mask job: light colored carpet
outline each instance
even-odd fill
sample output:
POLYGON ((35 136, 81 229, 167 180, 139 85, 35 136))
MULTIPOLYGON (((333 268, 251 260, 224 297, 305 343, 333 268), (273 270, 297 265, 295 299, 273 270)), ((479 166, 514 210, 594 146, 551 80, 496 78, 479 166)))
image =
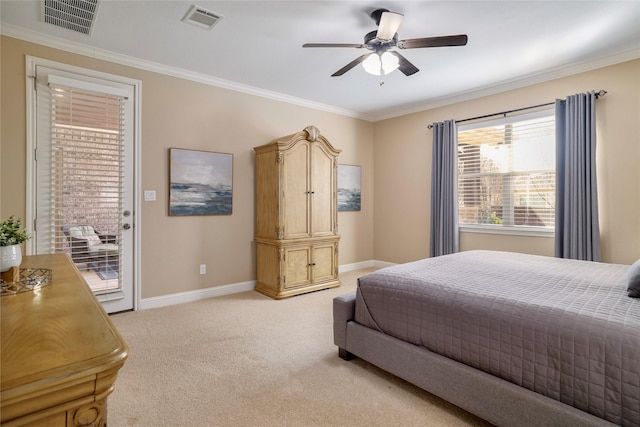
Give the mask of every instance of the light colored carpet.
POLYGON ((130 347, 130 355, 119 375, 114 393, 108 398, 109 427, 147 426, 488 426, 485 422, 359 359, 346 362, 339 358, 332 337, 332 298, 355 289, 357 277, 371 270, 360 270, 341 274, 342 286, 277 301, 256 292, 248 292, 168 307, 113 315, 112 319, 130 347))

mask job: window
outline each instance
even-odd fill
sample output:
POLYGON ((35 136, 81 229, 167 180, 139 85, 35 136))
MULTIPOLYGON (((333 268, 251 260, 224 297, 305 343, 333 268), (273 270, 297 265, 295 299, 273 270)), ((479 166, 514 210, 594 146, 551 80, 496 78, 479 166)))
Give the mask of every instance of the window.
POLYGON ((462 228, 479 228, 485 231, 553 231, 555 218, 555 116, 551 110, 458 127, 458 181, 459 221, 462 228))

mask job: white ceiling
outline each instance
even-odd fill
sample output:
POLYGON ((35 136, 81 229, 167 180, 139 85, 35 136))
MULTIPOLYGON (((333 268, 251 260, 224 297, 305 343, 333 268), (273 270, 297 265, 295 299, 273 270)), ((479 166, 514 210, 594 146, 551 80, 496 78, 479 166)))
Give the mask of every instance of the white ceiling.
POLYGON ((241 1, 128 1, 100 0, 93 30, 89 36, 44 23, 41 0, 1 0, 0 13, 2 34, 143 68, 164 72, 264 96, 269 96, 369 120, 377 120, 452 102, 510 89, 640 57, 640 1, 241 1), (368 14, 379 7, 405 14, 398 39, 467 34, 469 38, 467 46, 401 50, 402 54, 421 70, 409 78, 397 71, 385 77, 385 85, 379 86, 379 77, 367 74, 360 65, 340 77, 330 77, 333 73, 364 52, 353 48, 301 48, 303 43, 361 43, 365 34, 377 28, 368 14), (180 21, 192 4, 224 16, 211 31, 180 21))

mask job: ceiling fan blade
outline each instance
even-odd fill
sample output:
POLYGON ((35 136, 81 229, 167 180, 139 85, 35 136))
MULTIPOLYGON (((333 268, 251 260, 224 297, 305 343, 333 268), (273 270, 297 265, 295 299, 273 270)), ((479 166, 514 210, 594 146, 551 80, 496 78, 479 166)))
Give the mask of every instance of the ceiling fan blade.
POLYGON ((363 48, 368 46, 364 44, 353 44, 331 43, 306 43, 301 47, 306 48, 331 48, 338 47, 359 48, 363 48))
POLYGON ((467 44, 468 39, 467 35, 461 35, 446 36, 436 37, 420 38, 401 40, 397 42, 397 47, 401 49, 405 49, 422 48, 433 47, 456 46, 463 46, 467 44))
POLYGON ((401 24, 404 15, 399 13, 391 12, 386 11, 381 14, 379 25, 376 37, 381 40, 389 40, 393 39, 399 28, 401 24))
POLYGON ((332 73, 332 77, 340 76, 342 75, 356 66, 361 63, 369 56, 374 53, 368 53, 363 55, 362 55, 343 67, 337 71, 333 74, 332 73))
POLYGON ((398 69, 406 76, 412 75, 419 71, 419 69, 398 52, 394 51, 388 51, 399 59, 399 65, 398 69))

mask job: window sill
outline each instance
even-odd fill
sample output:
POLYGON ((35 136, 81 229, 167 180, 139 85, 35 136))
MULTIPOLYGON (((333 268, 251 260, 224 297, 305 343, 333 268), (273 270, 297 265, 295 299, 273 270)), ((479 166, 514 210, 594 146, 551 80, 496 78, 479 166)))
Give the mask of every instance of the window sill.
POLYGON ((501 226, 479 225, 464 224, 459 226, 459 231, 462 232, 474 233, 491 234, 516 235, 521 236, 540 237, 555 238, 555 232, 553 228, 548 228, 513 226, 501 226))

